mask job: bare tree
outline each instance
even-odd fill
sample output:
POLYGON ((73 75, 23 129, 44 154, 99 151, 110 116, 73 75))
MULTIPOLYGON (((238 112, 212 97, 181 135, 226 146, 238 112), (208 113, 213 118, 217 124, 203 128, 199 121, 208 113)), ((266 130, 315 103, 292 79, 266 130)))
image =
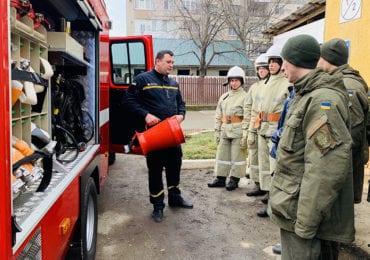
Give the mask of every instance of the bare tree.
POLYGON ((191 53, 195 55, 199 62, 199 76, 203 78, 207 73, 207 69, 216 56, 224 55, 225 53, 239 51, 235 46, 228 50, 221 50, 217 49, 217 43, 223 40, 223 35, 228 28, 225 11, 220 6, 223 0, 205 0, 191 1, 175 0, 177 14, 174 14, 174 17, 178 16, 177 20, 179 25, 178 29, 181 36, 192 41, 196 48, 184 54, 191 53))
POLYGON ((271 44, 269 39, 265 39, 262 32, 267 29, 270 24, 275 22, 281 18, 283 10, 286 8, 289 3, 295 5, 295 9, 297 4, 304 4, 308 0, 302 0, 295 3, 288 0, 263 0, 265 1, 257 0, 222 0, 222 8, 225 12, 226 16, 226 21, 231 30, 233 30, 238 39, 242 42, 246 52, 251 59, 266 51, 271 44))

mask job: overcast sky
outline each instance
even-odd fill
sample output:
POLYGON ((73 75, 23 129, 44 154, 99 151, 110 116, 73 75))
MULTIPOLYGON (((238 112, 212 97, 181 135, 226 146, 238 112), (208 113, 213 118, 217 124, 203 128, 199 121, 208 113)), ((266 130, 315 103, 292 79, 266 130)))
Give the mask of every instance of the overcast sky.
POLYGON ((122 35, 126 36, 126 22, 125 18, 126 14, 126 7, 125 9, 126 1, 124 0, 105 0, 109 17, 112 22, 112 28, 110 31, 110 35, 113 36, 122 36, 122 35))

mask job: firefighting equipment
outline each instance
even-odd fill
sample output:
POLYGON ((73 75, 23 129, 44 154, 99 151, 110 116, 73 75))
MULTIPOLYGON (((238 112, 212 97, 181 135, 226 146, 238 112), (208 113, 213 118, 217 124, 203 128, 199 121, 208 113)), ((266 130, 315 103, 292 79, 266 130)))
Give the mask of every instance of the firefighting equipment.
POLYGON ((50 136, 47 132, 42 129, 37 127, 34 123, 31 123, 31 140, 32 144, 36 146, 38 150, 50 155, 50 154, 54 154, 55 150, 55 145, 56 147, 57 142, 52 140, 50 136))
POLYGON ((320 57, 320 48, 319 44, 315 38, 309 35, 306 35, 298 35, 290 38, 286 43, 283 48, 281 52, 281 56, 290 63, 298 67, 312 69, 316 68, 318 61, 320 57))
POLYGON ((50 79, 53 75, 54 73, 51 64, 45 59, 41 57, 39 57, 40 61, 41 69, 41 74, 40 72, 42 78, 46 80, 50 79))
MULTIPOLYGON (((36 93, 40 93, 44 91, 44 86, 35 83, 34 85, 33 83, 33 87, 34 87, 36 93)), ((32 73, 35 73, 34 69, 31 67, 29 67, 29 71, 32 73)))
POLYGON ((22 140, 17 138, 14 136, 12 136, 12 146, 22 153, 24 156, 28 156, 34 153, 34 152, 25 141, 22 140))
POLYGON ((281 52, 283 46, 276 44, 273 45, 267 50, 266 55, 268 59, 269 60, 273 58, 277 58, 282 59, 281 52))
POLYGON ((25 188, 25 184, 21 179, 17 178, 13 175, 12 176, 12 187, 13 199, 14 199, 20 195, 25 188))
POLYGON ((136 132, 135 136, 138 141, 142 154, 145 155, 152 151, 164 149, 177 146, 185 142, 185 139, 180 125, 176 117, 177 116, 173 116, 168 118, 154 126, 141 133, 136 132))
POLYGON ((22 93, 23 88, 23 84, 20 81, 14 80, 11 81, 12 91, 12 106, 14 105, 22 93))
POLYGON ((227 74, 227 80, 229 80, 222 85, 225 86, 229 84, 230 79, 235 78, 237 78, 241 80, 241 84, 244 84, 245 80, 245 73, 243 69, 237 66, 233 66, 235 67, 230 68, 227 74))
POLYGON ((259 112, 255 120, 254 128, 258 129, 260 126, 261 122, 278 122, 280 117, 280 113, 275 113, 259 112))
POLYGON ((35 166, 30 162, 22 163, 25 157, 25 155, 17 149, 13 147, 12 148, 12 155, 13 171, 13 175, 17 178, 21 179, 26 184, 24 185, 29 186, 32 184, 41 177, 42 177, 42 168, 35 166), (19 166, 17 165, 20 164, 19 166))
POLYGON ((30 65, 30 61, 26 59, 22 59, 20 62, 20 67, 16 67, 16 62, 12 62, 12 67, 11 76, 13 81, 15 85, 14 90, 15 93, 13 102, 15 103, 16 99, 16 95, 20 88, 19 84, 17 82, 23 82, 23 91, 19 95, 19 100, 23 103, 33 105, 37 105, 41 108, 46 92, 44 87, 48 87, 48 80, 53 73, 51 66, 46 59, 40 58, 41 68, 43 72, 41 75, 35 72, 33 68, 30 65))
POLYGON ((28 81, 24 81, 23 84, 24 88, 23 86, 24 93, 23 91, 19 97, 19 98, 21 102, 26 104, 35 105, 37 104, 37 98, 35 89, 33 83, 28 81))
POLYGON ((327 61, 332 64, 336 66, 340 66, 346 64, 348 60, 348 47, 345 41, 341 39, 337 38, 335 38, 326 42, 321 45, 321 57, 322 57, 327 61))
POLYGON ((255 68, 257 71, 258 67, 264 67, 268 68, 268 57, 266 53, 264 53, 262 54, 256 58, 254 65, 255 65, 255 68))
POLYGON ((28 14, 32 8, 32 5, 31 5, 29 0, 11 0, 10 2, 10 6, 16 8, 17 12, 17 18, 18 20, 22 17, 28 14))

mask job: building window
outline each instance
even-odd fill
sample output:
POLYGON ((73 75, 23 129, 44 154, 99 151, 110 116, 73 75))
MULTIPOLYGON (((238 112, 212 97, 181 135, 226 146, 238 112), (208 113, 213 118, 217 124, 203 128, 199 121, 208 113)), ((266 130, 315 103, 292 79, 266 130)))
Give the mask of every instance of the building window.
POLYGON ((177 75, 190 75, 190 69, 179 69, 177 73, 177 75))
POLYGON ((175 5, 174 0, 164 0, 164 9, 168 10, 172 10, 175 9, 175 5))
POLYGON ((196 10, 196 0, 184 0, 180 1, 182 2, 182 7, 187 10, 196 10))
POLYGON ((283 15, 284 13, 284 6, 280 5, 277 5, 275 8, 275 14, 278 15, 283 15))
POLYGON ((229 28, 228 31, 228 35, 231 36, 237 36, 236 31, 235 32, 234 28, 229 28))
POLYGON ((134 9, 150 10, 154 10, 154 1, 152 0, 134 0, 134 9))
POLYGON ((227 76, 228 70, 219 70, 219 76, 227 76))
POLYGON ((167 28, 163 27, 164 24, 163 21, 157 20, 135 20, 135 34, 148 34, 157 32, 161 32, 167 28))

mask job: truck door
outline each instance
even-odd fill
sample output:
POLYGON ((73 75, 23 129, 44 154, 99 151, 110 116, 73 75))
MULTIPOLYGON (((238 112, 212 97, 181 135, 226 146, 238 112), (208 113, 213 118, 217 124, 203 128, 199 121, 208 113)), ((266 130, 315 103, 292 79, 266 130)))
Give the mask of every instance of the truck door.
POLYGON ((134 77, 140 73, 152 69, 154 62, 153 54, 152 37, 148 35, 149 36, 134 36, 115 38, 110 39, 110 93, 109 117, 110 123, 110 153, 124 153, 123 145, 127 144, 131 139, 135 132, 135 129, 138 123, 136 118, 129 113, 128 112, 126 106, 127 90, 134 77))

